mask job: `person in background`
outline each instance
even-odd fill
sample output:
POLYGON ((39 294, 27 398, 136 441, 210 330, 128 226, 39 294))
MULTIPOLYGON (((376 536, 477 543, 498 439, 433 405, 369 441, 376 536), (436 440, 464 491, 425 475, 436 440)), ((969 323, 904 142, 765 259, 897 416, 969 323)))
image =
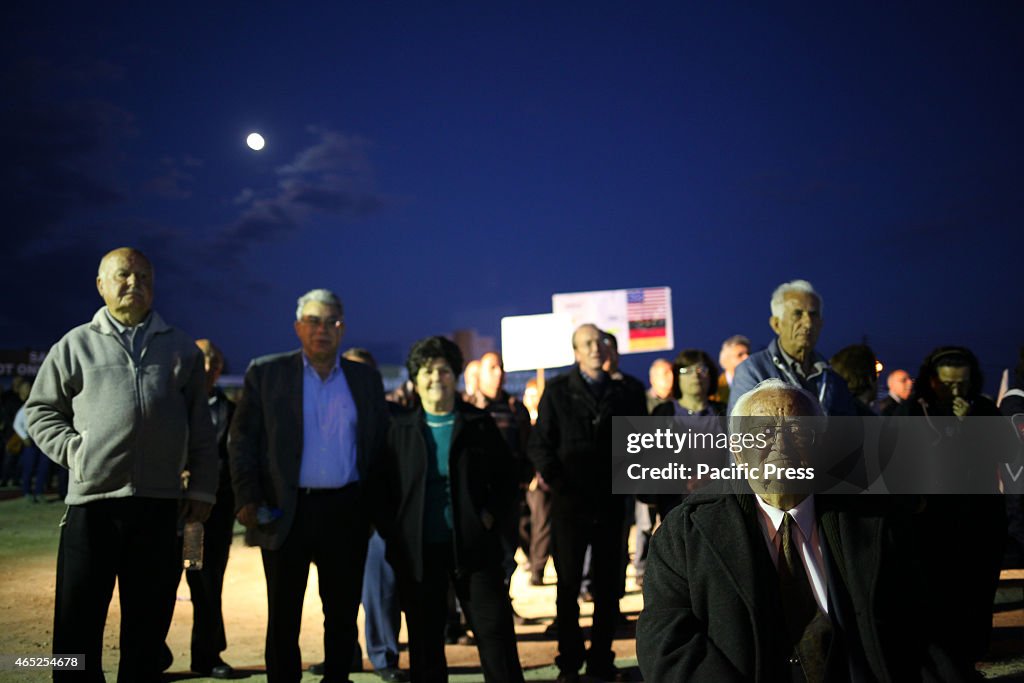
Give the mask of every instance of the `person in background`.
MULTIPOLYGON (((1024 568, 1024 496, 1020 493, 1006 493, 1006 508, 1008 524, 1007 543, 1003 564, 1004 568, 1024 568)), ((1018 439, 1018 444, 1024 443, 1024 345, 1019 349, 1019 356, 1010 384, 999 405, 1001 413, 1010 419, 1018 439)), ((1024 458, 1018 458, 1018 467, 1024 458)), ((1018 453, 1022 453, 1022 448, 1018 446, 1018 453)), ((1008 483, 1005 477, 1004 485, 1008 483)))
POLYGON ((920 532, 927 551, 928 571, 924 579, 933 595, 948 595, 934 610, 933 619, 945 627, 948 648, 962 663, 972 666, 986 654, 992 629, 992 605, 1007 535, 1006 505, 999 495, 998 469, 1001 453, 978 453, 976 439, 969 436, 986 422, 967 419, 1001 415, 995 404, 981 393, 983 378, 977 356, 965 346, 940 346, 930 353, 923 362, 909 398, 899 404, 893 414, 894 418, 912 417, 942 425, 931 444, 934 454, 943 453, 958 458, 958 466, 950 473, 957 484, 971 485, 974 495, 945 495, 941 491, 926 497, 927 508, 921 516, 920 532), (950 539, 956 539, 955 552, 950 552, 950 539))
MULTIPOLYGON (((540 476, 535 470, 526 492, 526 499, 530 512, 530 546, 528 552, 531 576, 530 583, 535 586, 544 586, 544 571, 551 552, 552 542, 550 516, 550 492, 540 485, 540 476)), ((531 378, 525 385, 522 402, 529 413, 531 425, 536 423, 541 393, 536 379, 531 378)))
POLYGON ((887 380, 887 395, 872 405, 878 414, 885 416, 892 415, 896 407, 908 399, 912 391, 913 381, 908 372, 899 368, 889 373, 887 380))
POLYGON ((751 349, 751 341, 745 336, 737 334, 726 339, 722 344, 719 356, 719 365, 722 371, 719 375, 713 400, 725 405, 729 403, 730 391, 734 377, 736 368, 749 357, 751 349))
MULTIPOLYGON (((50 461, 32 442, 27 429, 24 403, 18 410, 14 417, 13 426, 14 433, 21 441, 20 459, 22 492, 25 500, 31 503, 39 503, 43 499, 49 476, 49 465, 50 461), (33 487, 33 474, 35 478, 33 487)), ((27 400, 31 389, 31 381, 27 380, 19 384, 19 391, 22 395, 22 401, 27 400)))
POLYGON ((477 395, 480 366, 480 360, 476 359, 468 362, 463 375, 464 391, 462 395, 463 400, 468 403, 473 403, 473 398, 477 395))
POLYGON ((902 422, 936 427, 927 439, 928 449, 920 453, 923 464, 911 473, 920 478, 930 473, 922 468, 938 469, 940 462, 949 465, 939 488, 925 497, 926 508, 919 517, 918 530, 924 550, 926 572, 921 579, 932 596, 944 596, 931 605, 931 619, 940 626, 947 648, 961 664, 971 667, 987 653, 992 627, 992 609, 1006 537, 1005 503, 999 493, 999 463, 1003 454, 978 447, 983 441, 977 433, 988 421, 967 418, 1000 416, 997 405, 981 394, 983 379, 977 357, 967 347, 942 346, 930 353, 922 363, 911 396, 894 411, 893 418, 916 417, 902 422), (949 486, 968 489, 974 493, 949 496, 949 486))
POLYGON ((18 376, 12 377, 11 388, 0 393, 0 487, 5 486, 9 483, 13 485, 18 481, 21 468, 21 450, 23 446, 23 441, 14 428, 14 419, 26 401, 30 384, 26 377, 18 376))
POLYGON ((222 606, 223 583, 233 536, 235 503, 231 480, 227 447, 228 431, 236 407, 216 384, 224 369, 224 357, 219 348, 209 339, 200 339, 195 342, 203 355, 206 372, 206 392, 211 415, 216 432, 220 462, 216 502, 205 525, 203 543, 203 567, 198 570, 185 572, 193 607, 193 624, 191 636, 191 671, 219 679, 230 679, 236 675, 235 670, 220 657, 227 645, 222 606))
POLYGON ((421 408, 395 415, 388 434, 386 455, 376 484, 379 527, 395 569, 409 630, 410 669, 412 681, 447 681, 448 674, 444 648, 444 629, 447 616, 447 588, 451 581, 476 639, 485 681, 522 682, 510 601, 504 581, 502 535, 516 492, 515 465, 504 438, 488 413, 459 400, 455 386, 463 365, 460 349, 445 337, 428 337, 413 344, 406 363, 420 398, 421 408))
POLYGON ((593 324, 584 324, 574 331, 572 341, 576 363, 572 369, 548 382, 539 405, 539 417, 531 433, 529 453, 540 475, 539 484, 552 490, 552 522, 555 566, 558 576, 556 607, 558 626, 559 653, 556 659, 559 683, 572 683, 579 680, 579 670, 586 662, 588 675, 605 681, 616 680, 622 675, 614 663, 613 638, 620 615, 618 602, 622 589, 625 507, 622 497, 611 494, 612 462, 612 416, 645 415, 646 405, 643 389, 635 393, 621 380, 615 380, 603 369, 609 344, 604 343, 602 331, 593 324), (593 546, 593 580, 594 616, 590 650, 586 652, 579 622, 578 598, 583 575, 584 556, 588 544, 593 546))
POLYGON ((537 380, 532 378, 526 382, 522 399, 522 403, 527 409, 530 417, 531 425, 535 424, 538 414, 538 409, 540 400, 541 392, 538 386, 537 380))
MULTIPOLYGON (((515 472, 518 488, 512 511, 507 517, 513 524, 507 529, 503 530, 506 535, 506 583, 508 584, 516 567, 515 554, 516 548, 522 546, 524 553, 529 553, 530 541, 530 516, 525 494, 535 472, 527 454, 527 446, 531 424, 528 411, 519 400, 504 390, 505 375, 501 355, 495 352, 488 352, 481 357, 480 362, 477 392, 472 403, 490 414, 506 442, 516 464, 515 472)), ((516 614, 515 621, 522 624, 523 618, 516 614)))
POLYGON ((878 414, 871 406, 877 395, 878 388, 877 384, 876 357, 874 351, 864 343, 845 347, 832 356, 829 362, 834 371, 845 381, 854 400, 855 411, 858 416, 874 416, 878 414))
POLYGON ((649 370, 649 381, 650 387, 647 392, 647 405, 648 413, 653 414, 654 407, 672 400, 672 390, 674 383, 672 364, 668 359, 658 358, 651 363, 649 370))
POLYGON ((206 522, 214 503, 217 484, 217 444, 206 396, 206 376, 202 354, 187 335, 166 323, 153 308, 154 270, 149 260, 137 249, 120 248, 107 253, 100 262, 95 285, 104 303, 89 322, 72 329, 46 354, 26 405, 28 432, 41 451, 72 473, 58 551, 53 648, 54 655, 84 654, 86 672, 54 670, 54 681, 84 677, 103 681, 103 631, 116 579, 121 606, 119 682, 156 682, 169 665, 163 645, 182 565, 177 536, 179 511, 186 522, 206 522), (182 473, 189 471, 189 488, 182 494, 182 473))
MULTIPOLYGON (((694 430, 713 434, 723 432, 722 418, 725 413, 725 405, 715 400, 718 374, 710 355, 701 349, 684 349, 675 357, 672 368, 676 380, 672 389, 673 401, 657 407, 653 415, 665 417, 670 416, 684 418, 683 423, 694 430)), ((655 514, 662 519, 682 500, 683 491, 678 495, 660 495, 654 497, 655 514)), ((704 455, 713 459, 706 463, 715 466, 724 465, 727 457, 718 458, 718 452, 704 455)), ((696 489, 702 483, 692 478, 688 483, 688 492, 696 489)))
MULTIPOLYGON (((672 366, 676 381, 672 388, 673 401, 658 406, 653 415, 663 417, 676 417, 683 432, 691 429, 695 432, 718 434, 724 431, 722 418, 725 412, 725 406, 715 400, 718 374, 710 355, 700 349, 684 349, 676 357, 672 366)), ((663 521, 671 510, 682 502, 686 495, 698 489, 704 483, 697 479, 691 479, 686 482, 685 490, 671 494, 649 494, 642 496, 649 508, 649 523, 644 531, 644 538, 637 538, 635 547, 643 549, 643 553, 638 552, 634 565, 639 578, 645 574, 650 540, 655 524, 663 521)), ((728 453, 714 449, 682 452, 679 457, 687 459, 687 464, 694 467, 700 462, 718 468, 728 463, 728 453)))
MULTIPOLYGON (((399 648, 398 639, 401 622, 401 612, 394 570, 386 558, 386 544, 375 528, 369 542, 364 570, 362 592, 362 604, 364 612, 364 636, 366 644, 366 653, 377 676, 387 683, 398 683, 409 680, 407 673, 399 668, 399 648)), ((342 353, 342 357, 355 362, 360 362, 377 369, 377 362, 368 350, 361 348, 351 348, 342 353)), ((359 657, 361 664, 361 652, 356 652, 359 657)), ((311 667, 312 673, 318 673, 311 667)))
POLYGON ((778 378, 805 389, 817 397, 826 415, 856 415, 854 403, 844 380, 833 371, 824 357, 815 350, 823 324, 823 300, 811 284, 804 280, 795 280, 779 285, 772 294, 769 324, 777 336, 766 349, 754 353, 736 368, 730 399, 730 413, 734 398, 745 393, 765 379, 778 378))
MULTIPOLYGON (((655 500, 651 497, 637 495, 634 504, 634 552, 632 561, 635 580, 638 587, 642 587, 645 563, 648 550, 648 543, 657 518, 657 508, 649 503, 655 500)), ((649 370, 649 379, 650 387, 647 392, 647 410, 653 416, 658 406, 672 402, 675 380, 672 363, 665 358, 657 358, 651 364, 649 370)))

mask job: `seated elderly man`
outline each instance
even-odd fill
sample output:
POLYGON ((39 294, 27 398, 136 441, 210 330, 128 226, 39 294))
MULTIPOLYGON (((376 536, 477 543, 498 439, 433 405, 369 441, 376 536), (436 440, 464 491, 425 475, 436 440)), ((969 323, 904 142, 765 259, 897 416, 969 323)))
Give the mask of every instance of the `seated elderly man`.
POLYGON ((957 671, 921 622, 922 602, 915 583, 915 548, 909 530, 915 508, 884 496, 816 496, 807 479, 753 478, 773 465, 799 472, 814 466, 823 418, 813 394, 778 379, 765 380, 737 400, 730 429, 747 437, 734 469, 752 473, 716 491, 703 490, 690 496, 669 515, 653 538, 644 583, 644 607, 637 628, 637 658, 646 681, 705 681, 960 680, 972 672, 957 671))

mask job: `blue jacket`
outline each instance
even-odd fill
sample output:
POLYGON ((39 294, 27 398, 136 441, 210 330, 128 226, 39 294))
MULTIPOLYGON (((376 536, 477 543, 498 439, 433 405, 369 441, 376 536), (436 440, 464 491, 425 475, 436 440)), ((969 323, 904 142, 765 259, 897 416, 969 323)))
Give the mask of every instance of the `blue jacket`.
MULTIPOLYGON (((786 366, 776 338, 764 349, 751 355, 736 368, 729 398, 728 412, 731 416, 736 401, 763 380, 777 378, 795 385, 800 385, 786 366)), ((824 413, 831 416, 838 415, 852 416, 857 414, 853 398, 844 380, 830 368, 826 368, 823 372, 814 378, 815 392, 824 413)), ((819 354, 815 354, 815 362, 825 359, 819 354)))

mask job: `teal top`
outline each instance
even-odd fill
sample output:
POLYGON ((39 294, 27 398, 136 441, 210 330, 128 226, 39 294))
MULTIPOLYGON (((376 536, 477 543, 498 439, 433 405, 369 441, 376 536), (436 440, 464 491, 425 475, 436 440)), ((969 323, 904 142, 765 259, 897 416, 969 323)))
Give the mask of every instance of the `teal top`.
POLYGON ((425 413, 427 427, 426 436, 428 459, 427 463, 424 514, 423 543, 440 543, 452 540, 452 520, 451 489, 449 473, 449 457, 456 413, 451 412, 443 415, 434 415, 425 413))

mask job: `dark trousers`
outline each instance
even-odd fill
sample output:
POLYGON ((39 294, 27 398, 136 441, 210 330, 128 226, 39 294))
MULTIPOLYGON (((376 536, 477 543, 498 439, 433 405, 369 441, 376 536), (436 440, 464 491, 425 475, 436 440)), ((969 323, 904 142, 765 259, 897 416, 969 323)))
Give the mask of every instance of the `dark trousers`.
POLYGON ((27 497, 33 494, 37 496, 44 494, 48 482, 51 462, 40 450, 33 445, 28 445, 23 448, 21 455, 22 469, 22 492, 27 497), (35 473, 35 486, 32 488, 32 477, 35 473))
POLYGON ((417 583, 407 576, 399 575, 399 585, 409 631, 410 673, 413 682, 442 683, 449 679, 445 655, 444 630, 447 612, 447 586, 451 580, 476 640, 484 679, 489 683, 507 682, 520 683, 523 678, 518 656, 510 602, 500 566, 455 574, 452 544, 425 544, 423 552, 423 580, 417 583))
POLYGON ((116 578, 119 591, 121 612, 120 657, 117 680, 121 683, 146 683, 160 680, 159 659, 179 577, 181 560, 176 543, 177 500, 162 500, 131 497, 97 501, 81 505, 69 506, 62 529, 58 554, 53 649, 55 655, 84 654, 86 672, 54 671, 54 681, 73 680, 105 681, 102 666, 103 633, 109 604, 116 578))
POLYGON ((620 496, 610 498, 591 514, 581 515, 558 499, 553 501, 551 518, 554 544, 554 562, 558 577, 556 607, 559 647, 556 663, 561 671, 578 671, 585 659, 589 665, 604 668, 614 663, 614 653, 611 648, 620 613, 619 608, 623 570, 621 547, 624 521, 624 505, 620 496), (590 589, 594 602, 594 610, 590 652, 585 656, 583 633, 579 625, 578 598, 584 571, 584 561, 588 544, 591 548, 590 589))
POLYGON ((191 636, 191 656, 192 668, 207 669, 219 664, 221 654, 227 647, 221 602, 224 577, 232 541, 234 522, 234 496, 222 486, 217 493, 217 502, 204 526, 203 561, 202 569, 185 573, 190 592, 193 609, 193 624, 191 636))
POLYGON ((295 518, 285 541, 278 550, 263 549, 262 556, 267 585, 268 603, 268 621, 265 656, 269 683, 295 683, 301 679, 301 655, 298 643, 304 595, 306 590, 310 562, 315 562, 318 570, 320 596, 323 604, 324 622, 325 682, 346 681, 357 641, 357 617, 369 529, 358 486, 351 485, 341 489, 327 491, 299 492, 295 518))
POLYGON ((552 550, 552 537, 550 517, 550 493, 543 491, 538 487, 527 491, 526 498, 530 511, 530 539, 529 558, 532 577, 539 579, 543 576, 544 568, 552 550))
POLYGON ((362 603, 364 611, 364 627, 367 655, 375 670, 397 667, 399 658, 398 637, 401 615, 394 571, 385 556, 386 547, 383 539, 375 531, 369 541, 365 565, 362 592, 362 603))

